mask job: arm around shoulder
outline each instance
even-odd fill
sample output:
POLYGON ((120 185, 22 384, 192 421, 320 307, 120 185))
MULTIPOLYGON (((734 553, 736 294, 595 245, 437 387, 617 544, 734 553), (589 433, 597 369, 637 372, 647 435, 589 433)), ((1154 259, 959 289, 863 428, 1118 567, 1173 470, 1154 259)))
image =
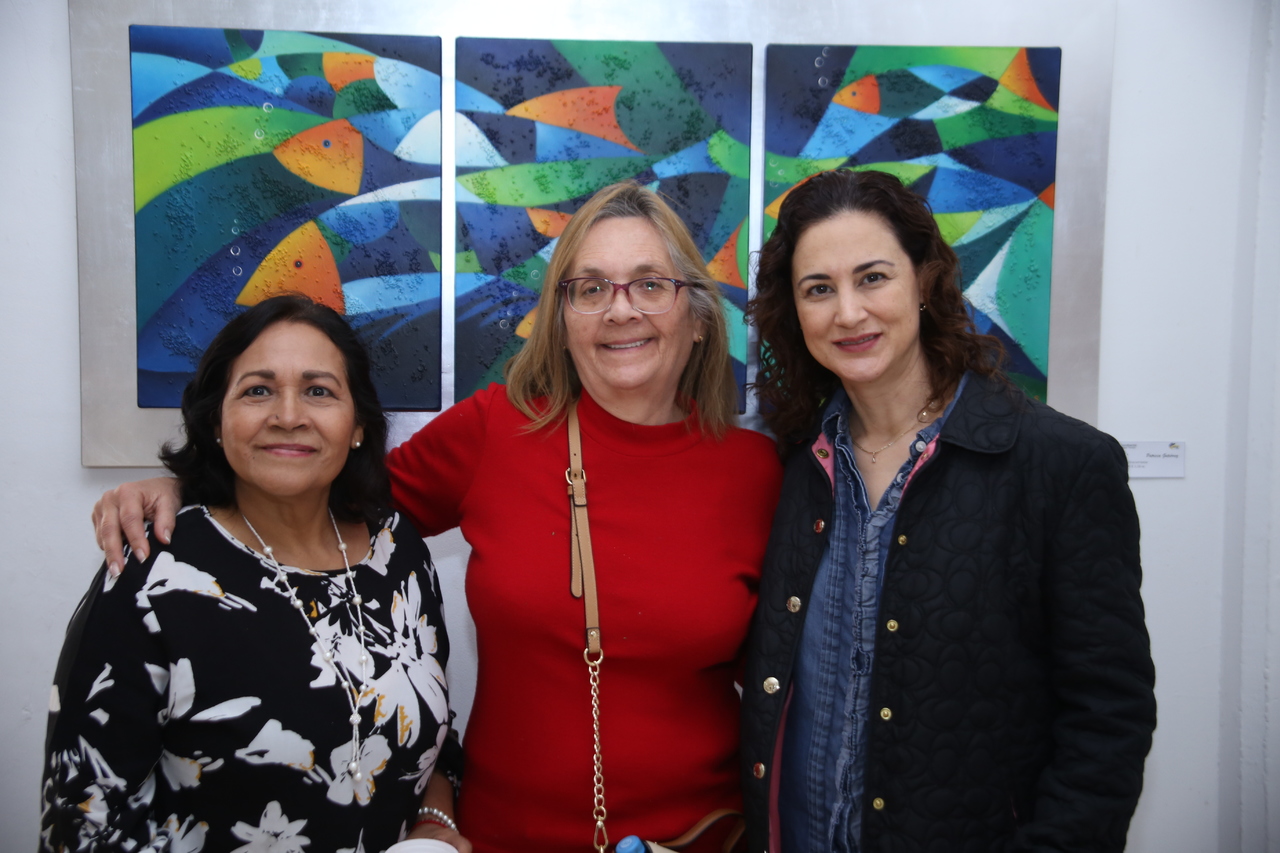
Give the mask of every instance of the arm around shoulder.
POLYGON ((389 452, 387 458, 395 506, 407 516, 423 536, 436 535, 457 526, 461 519, 461 508, 483 454, 483 448, 488 436, 489 408, 502 402, 496 398, 506 394, 503 386, 491 385, 441 413, 406 441, 389 452))

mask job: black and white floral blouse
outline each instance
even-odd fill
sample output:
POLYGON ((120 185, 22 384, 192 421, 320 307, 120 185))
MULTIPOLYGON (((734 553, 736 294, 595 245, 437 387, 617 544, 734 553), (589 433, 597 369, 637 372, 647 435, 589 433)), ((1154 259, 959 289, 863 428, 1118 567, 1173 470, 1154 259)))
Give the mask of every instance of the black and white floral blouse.
POLYGON ((131 558, 118 581, 101 570, 71 621, 51 697, 43 794, 41 850, 290 853, 329 851, 375 853, 398 841, 410 826, 447 732, 448 711, 445 672, 448 650, 437 582, 426 547, 409 523, 394 515, 371 538, 371 553, 355 571, 355 592, 362 600, 368 679, 359 700, 359 780, 352 771, 352 710, 343 687, 316 645, 322 645, 353 685, 362 683, 356 605, 341 572, 314 573, 286 567, 288 581, 304 605, 301 614, 273 583, 274 568, 220 527, 202 506, 183 509, 168 547, 152 540, 151 557, 140 566, 131 558), (302 615, 318 630, 314 642, 302 615))

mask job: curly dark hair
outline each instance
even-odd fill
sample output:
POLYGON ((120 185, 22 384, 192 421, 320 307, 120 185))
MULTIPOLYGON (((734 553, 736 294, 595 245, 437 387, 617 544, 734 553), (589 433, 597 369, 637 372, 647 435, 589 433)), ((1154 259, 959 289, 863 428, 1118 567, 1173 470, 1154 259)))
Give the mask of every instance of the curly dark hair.
POLYGON ((220 507, 235 506, 235 474, 215 438, 221 419, 221 406, 227 390, 232 364, 267 328, 279 323, 289 322, 307 324, 324 333, 342 354, 354 405, 356 421, 364 430, 361 446, 349 452, 344 466, 330 487, 329 504, 334 516, 344 521, 379 522, 391 506, 389 477, 385 462, 388 423, 371 378, 368 353, 349 325, 337 312, 302 295, 288 294, 266 299, 234 318, 217 334, 202 357, 195 375, 184 390, 181 403, 185 441, 178 447, 168 442, 160 453, 161 462, 178 478, 183 505, 197 503, 220 507))
POLYGON ((819 173, 791 189, 781 205, 777 227, 759 253, 755 296, 748 304, 747 316, 758 327, 762 357, 754 388, 760 399, 762 416, 779 439, 795 439, 811 426, 840 381, 811 355, 804 342, 793 294, 792 259, 798 242, 807 228, 847 211, 876 215, 888 225, 913 264, 925 308, 921 313, 920 337, 929 372, 932 399, 941 400, 953 392, 966 370, 985 376, 1002 376, 1003 348, 997 338, 977 333, 960 287, 958 257, 942 237, 926 200, 904 186, 898 178, 885 172, 840 170, 819 173))

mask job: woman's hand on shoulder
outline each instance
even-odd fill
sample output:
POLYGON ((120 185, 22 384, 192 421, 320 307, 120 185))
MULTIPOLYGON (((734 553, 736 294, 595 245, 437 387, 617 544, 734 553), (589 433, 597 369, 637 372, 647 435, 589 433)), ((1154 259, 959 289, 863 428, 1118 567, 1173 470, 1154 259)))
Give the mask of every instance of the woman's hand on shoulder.
POLYGON ((405 839, 423 838, 440 840, 453 846, 461 853, 472 853, 472 844, 458 832, 436 823, 423 821, 417 824, 405 839))
POLYGON ((114 576, 119 574, 124 564, 123 542, 125 538, 141 562, 150 556, 145 522, 150 519, 159 541, 168 544, 175 524, 177 511, 180 507, 180 496, 177 481, 169 476, 126 483, 105 493, 94 506, 92 517, 97 544, 104 553, 110 573, 114 576))

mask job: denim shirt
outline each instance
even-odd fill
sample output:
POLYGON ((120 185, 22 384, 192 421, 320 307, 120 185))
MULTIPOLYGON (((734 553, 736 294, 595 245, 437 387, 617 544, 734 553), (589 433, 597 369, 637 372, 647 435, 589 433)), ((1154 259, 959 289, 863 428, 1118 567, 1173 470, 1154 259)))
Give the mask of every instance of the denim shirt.
POLYGON ((896 514, 909 474, 929 442, 934 440, 964 387, 967 375, 943 415, 917 433, 911 444, 909 457, 872 511, 866 488, 855 462, 849 427, 852 404, 843 389, 837 391, 823 413, 821 427, 834 449, 834 516, 827 550, 815 576, 793 678, 793 691, 787 716, 779 796, 782 848, 785 853, 860 853, 866 731, 869 712, 871 672, 878 616, 880 587, 896 514))

